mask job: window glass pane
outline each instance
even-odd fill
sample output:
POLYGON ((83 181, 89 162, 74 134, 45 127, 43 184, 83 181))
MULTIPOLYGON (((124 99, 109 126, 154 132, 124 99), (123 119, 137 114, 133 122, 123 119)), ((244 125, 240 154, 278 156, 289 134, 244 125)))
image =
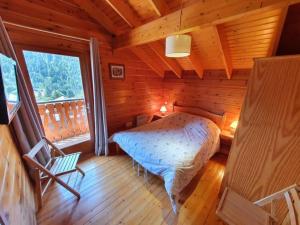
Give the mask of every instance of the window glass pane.
POLYGON ((23 51, 26 63, 27 68, 29 73, 35 96, 38 103, 43 102, 55 101, 59 101, 73 99, 83 99, 84 97, 82 82, 80 63, 79 57, 70 56, 48 53, 39 52, 31 51, 23 51))
POLYGON ((4 85, 4 89, 7 101, 10 102, 16 102, 19 100, 17 84, 16 69, 16 65, 15 61, 8 57, 0 53, 0 57, 1 73, 4 85))
POLYGON ((19 94, 18 90, 17 81, 16 63, 14 60, 1 53, 0 54, 0 72, 1 72, 0 76, 3 82, 4 87, 4 91, 6 99, 6 104, 9 116, 12 111, 13 113, 14 107, 19 101, 19 94))

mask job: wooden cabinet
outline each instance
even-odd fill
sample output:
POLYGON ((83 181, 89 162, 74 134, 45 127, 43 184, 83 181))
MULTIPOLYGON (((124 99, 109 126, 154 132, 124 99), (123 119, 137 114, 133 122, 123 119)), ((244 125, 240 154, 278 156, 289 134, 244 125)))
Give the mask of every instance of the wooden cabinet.
MULTIPOLYGON (((282 57, 264 58, 255 60, 255 64, 250 78, 244 103, 241 112, 239 125, 235 134, 226 168, 222 189, 229 187, 245 198, 251 201, 255 201, 280 190, 295 183, 300 183, 300 89, 300 56, 290 56, 288 57, 282 57)), ((277 204, 276 210, 279 220, 283 218, 286 211, 286 205, 277 204)))

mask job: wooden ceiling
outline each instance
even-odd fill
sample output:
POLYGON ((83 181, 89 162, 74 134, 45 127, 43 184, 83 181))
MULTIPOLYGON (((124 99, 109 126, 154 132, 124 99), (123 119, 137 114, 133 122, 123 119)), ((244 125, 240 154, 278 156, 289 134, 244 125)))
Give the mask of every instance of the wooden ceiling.
POLYGON ((7 26, 20 25, 83 38, 96 37, 100 40, 110 42, 115 50, 129 48, 162 78, 166 71, 171 71, 180 79, 183 70, 195 70, 199 77, 202 78, 204 70, 219 69, 224 69, 229 80, 233 69, 251 68, 253 64, 253 58, 271 56, 276 51, 281 31, 289 4, 300 2, 296 0, 213 0, 207 1, 185 0, 73 0, 0 0, 0 14, 7 26), (175 59, 165 58, 164 53, 164 37, 175 33, 188 33, 192 35, 192 53, 190 57, 175 59), (179 19, 182 9, 182 25, 179 31, 179 19))

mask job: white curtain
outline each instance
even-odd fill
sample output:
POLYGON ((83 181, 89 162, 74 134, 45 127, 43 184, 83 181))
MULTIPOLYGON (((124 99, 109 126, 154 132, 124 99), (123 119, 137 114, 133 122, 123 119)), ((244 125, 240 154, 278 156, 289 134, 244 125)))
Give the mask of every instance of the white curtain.
MULTIPOLYGON (((34 145, 45 135, 43 130, 42 123, 34 103, 35 101, 33 98, 33 93, 26 82, 26 80, 19 64, 12 44, 8 34, 2 20, 0 16, 0 51, 12 58, 17 62, 18 78, 18 85, 21 103, 21 106, 19 110, 12 121, 11 126, 14 136, 21 154, 25 154, 29 152, 34 145)), ((45 149, 36 156, 40 163, 46 164, 50 157, 49 153, 45 149)))
POLYGON ((94 112, 95 134, 95 151, 96 155, 108 155, 108 134, 107 130, 106 111, 102 79, 101 66, 99 50, 99 44, 96 38, 91 38, 90 43, 90 48, 92 73, 93 93, 93 106, 94 112))

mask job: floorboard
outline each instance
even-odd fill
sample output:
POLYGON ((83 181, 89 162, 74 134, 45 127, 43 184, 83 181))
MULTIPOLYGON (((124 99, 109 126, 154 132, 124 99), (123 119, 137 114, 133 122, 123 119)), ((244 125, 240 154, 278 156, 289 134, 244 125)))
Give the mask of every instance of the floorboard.
POLYGON ((178 215, 174 215, 167 195, 162 180, 155 176, 148 174, 149 179, 146 184, 142 176, 137 176, 137 172, 132 166, 131 159, 126 155, 104 157, 88 156, 83 158, 80 165, 87 175, 83 178, 77 173, 63 176, 63 179, 82 193, 79 202, 73 195, 57 184, 53 184, 49 189, 44 198, 44 207, 37 213, 38 224, 45 225, 55 224, 58 225, 82 225, 86 224, 103 225, 125 224, 136 225, 140 224, 151 225, 171 225, 175 224, 190 225, 222 225, 221 221, 215 216, 215 212, 218 200, 218 194, 223 176, 226 161, 226 157, 221 154, 216 154, 198 174, 183 192, 182 197, 183 204, 178 215))

